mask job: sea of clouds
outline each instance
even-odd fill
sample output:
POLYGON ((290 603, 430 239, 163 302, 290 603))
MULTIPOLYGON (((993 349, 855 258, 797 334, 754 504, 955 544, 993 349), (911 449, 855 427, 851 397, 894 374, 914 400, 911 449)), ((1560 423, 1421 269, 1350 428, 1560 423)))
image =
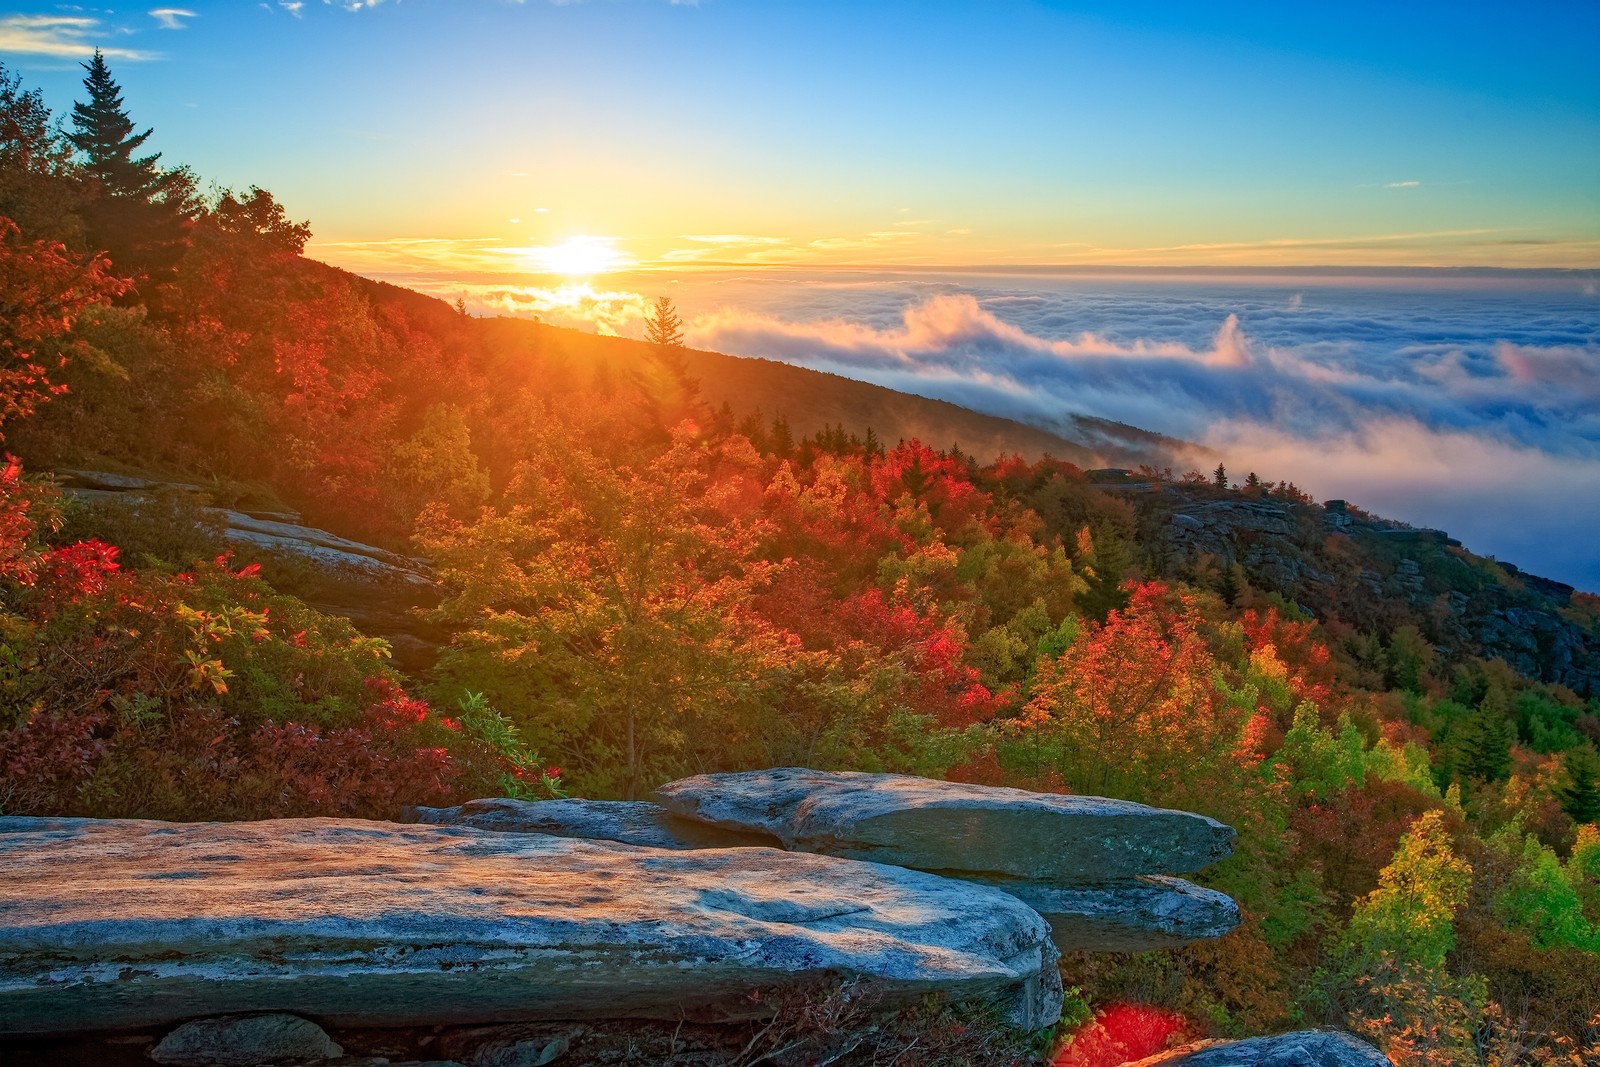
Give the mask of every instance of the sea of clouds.
POLYGON ((688 340, 694 347, 783 360, 1054 428, 1074 412, 1110 419, 1194 441, 1214 451, 1235 475, 1291 480, 1321 499, 1341 497, 1390 518, 1450 531, 1471 549, 1600 593, 1600 298, 1596 272, 1293 276, 1289 277, 857 274, 687 276, 669 289, 689 323, 688 340))

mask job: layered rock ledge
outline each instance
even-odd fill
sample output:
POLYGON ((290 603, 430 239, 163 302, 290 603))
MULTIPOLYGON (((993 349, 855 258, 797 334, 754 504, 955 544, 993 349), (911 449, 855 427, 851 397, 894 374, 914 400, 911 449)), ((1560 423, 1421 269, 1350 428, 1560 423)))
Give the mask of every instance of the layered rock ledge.
POLYGON ((374 1027, 553 1019, 681 1018, 732 1019, 761 1013, 751 990, 812 979, 855 978, 891 1003, 934 993, 999 1005, 1013 1025, 1033 1030, 1055 1022, 1062 998, 1048 924, 1022 902, 997 889, 879 865, 760 848, 672 851, 467 828, 316 819, 227 824, 0 818, 0 1034, 37 1034, 152 1026, 233 1012, 295 1012, 334 1026, 374 1027))
POLYGON ((1058 883, 1099 883, 1150 874, 1175 874, 1197 870, 1231 854, 1234 829, 1205 816, 1105 798, 1034 793, 1018 789, 967 785, 901 775, 782 769, 695 776, 670 783, 657 790, 653 798, 672 814, 732 830, 772 835, 792 850, 949 873, 954 877, 1003 876, 1058 883))

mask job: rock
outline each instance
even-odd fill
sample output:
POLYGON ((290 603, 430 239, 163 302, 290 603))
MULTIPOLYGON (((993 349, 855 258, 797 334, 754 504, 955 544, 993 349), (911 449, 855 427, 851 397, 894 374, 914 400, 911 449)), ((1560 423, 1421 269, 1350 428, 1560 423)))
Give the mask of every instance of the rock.
POLYGON ((467 1067, 545 1067, 567 1053, 570 1047, 570 1039, 558 1037, 548 1041, 529 1040, 489 1042, 480 1048, 469 1063, 467 1067))
POLYGON ((0 833, 0 1034, 57 1034, 157 1025, 221 1013, 298 1012, 337 1027, 463 1025, 524 1020, 605 1018, 730 1019, 761 1017, 768 1008, 750 992, 856 978, 891 1007, 934 993, 995 1005, 1020 1028, 1046 1027, 1058 1018, 1062 991, 1047 923, 1001 890, 915 872, 762 848, 668 851, 537 835, 327 819, 220 824, 175 824, 146 821, 10 820, 0 833))
POLYGON ((499 832, 534 833, 668 849, 686 849, 736 847, 781 847, 779 840, 767 834, 729 830, 672 815, 658 805, 646 802, 604 801, 573 799, 529 802, 506 798, 477 799, 452 808, 416 807, 408 812, 416 823, 465 826, 499 832))
POLYGON ((1235 1041, 1204 1041, 1191 1044, 1123 1065, 1123 1067, 1393 1067, 1392 1061, 1376 1048, 1346 1033, 1322 1030, 1310 1030, 1235 1041))
POLYGON ((1023 790, 952 783, 908 776, 783 768, 771 770, 697 776, 670 783, 655 792, 655 799, 670 812, 726 828, 772 834, 788 849, 935 871, 985 873, 1046 881, 1101 882, 1151 873, 1177 873, 1195 870, 1230 855, 1234 830, 1208 817, 1105 798, 1032 793, 1023 790))
POLYGON ((1041 914, 1050 924, 1059 951, 1137 952, 1170 949, 1227 934, 1240 923, 1239 907, 1228 895, 1177 878, 1146 876, 1136 879, 1090 886, 1064 886, 1016 880, 994 880, 985 882, 1009 892, 1041 914))
POLYGON ((182 1024, 165 1036, 149 1054, 156 1063, 176 1067, 256 1067, 260 1065, 312 1063, 341 1056, 343 1051, 317 1024, 295 1015, 272 1013, 199 1019, 182 1024))

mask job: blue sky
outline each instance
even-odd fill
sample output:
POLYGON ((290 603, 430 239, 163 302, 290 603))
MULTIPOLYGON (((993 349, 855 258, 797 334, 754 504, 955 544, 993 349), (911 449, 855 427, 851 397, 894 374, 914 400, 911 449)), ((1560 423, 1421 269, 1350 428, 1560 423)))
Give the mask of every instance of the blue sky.
POLYGON ((267 186, 317 233, 313 253, 359 269, 505 274, 548 268, 537 252, 583 238, 624 266, 680 270, 696 264, 1343 264, 1597 266, 1600 254, 1600 4, 1582 3, 1300 5, 872 2, 389 0, 348 3, 266 1, 103 8, 20 2, 0 14, 0 59, 64 112, 79 93, 81 55, 105 47, 135 120, 157 129, 150 145, 217 183, 267 186))

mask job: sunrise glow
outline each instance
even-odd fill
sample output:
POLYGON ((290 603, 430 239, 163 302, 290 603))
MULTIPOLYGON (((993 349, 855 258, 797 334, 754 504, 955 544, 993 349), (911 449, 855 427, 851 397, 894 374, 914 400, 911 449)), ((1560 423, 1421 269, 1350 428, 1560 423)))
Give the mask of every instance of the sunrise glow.
POLYGON ((520 250, 528 266, 541 272, 576 278, 589 277, 618 270, 631 261, 615 247, 616 238, 586 236, 574 236, 559 244, 520 250))

